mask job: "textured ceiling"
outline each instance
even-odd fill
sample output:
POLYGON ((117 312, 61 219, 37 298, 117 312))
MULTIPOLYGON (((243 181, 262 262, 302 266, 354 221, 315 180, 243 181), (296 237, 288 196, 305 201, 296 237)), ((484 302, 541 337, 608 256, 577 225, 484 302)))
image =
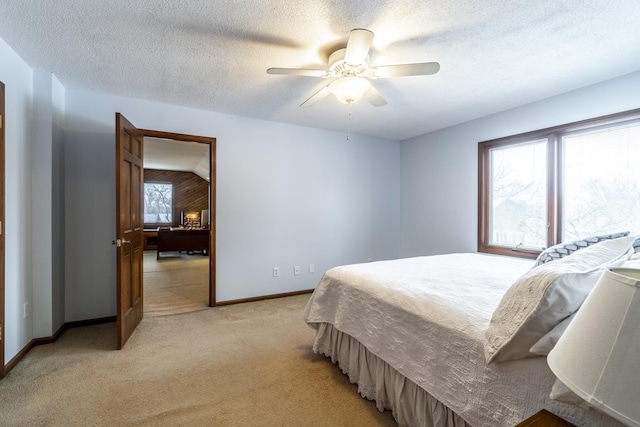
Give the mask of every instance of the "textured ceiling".
POLYGON ((51 71, 67 87, 134 97, 255 118, 373 135, 400 140, 622 75, 640 69, 640 0, 368 0, 278 1, 182 0, 62 0, 0 0, 0 35, 31 67, 51 71), (370 53, 372 65, 438 61, 442 67, 437 75, 375 80, 374 85, 389 103, 379 109, 362 100, 352 106, 352 121, 347 120, 348 107, 330 96, 304 109, 298 105, 325 84, 319 78, 267 75, 267 67, 323 68, 330 52, 345 45, 351 28, 365 28, 376 33, 370 53))

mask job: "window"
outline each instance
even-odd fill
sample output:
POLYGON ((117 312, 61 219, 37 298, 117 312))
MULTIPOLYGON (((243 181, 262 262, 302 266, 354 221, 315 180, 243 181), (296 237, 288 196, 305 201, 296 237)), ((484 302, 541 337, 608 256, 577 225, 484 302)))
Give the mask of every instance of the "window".
POLYGON ((173 221, 172 215, 173 207, 173 184, 169 183, 145 183, 144 184, 144 224, 171 224, 173 221))
POLYGON ((533 258, 544 248, 561 242, 609 232, 629 231, 633 234, 640 234, 640 166, 640 114, 639 110, 479 143, 479 251, 533 258))

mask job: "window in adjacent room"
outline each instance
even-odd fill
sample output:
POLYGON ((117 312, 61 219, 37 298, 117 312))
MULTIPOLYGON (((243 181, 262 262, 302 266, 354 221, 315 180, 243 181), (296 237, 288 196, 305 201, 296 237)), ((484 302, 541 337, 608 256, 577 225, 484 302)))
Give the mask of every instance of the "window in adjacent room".
POLYGON ((633 235, 640 233, 640 132, 640 109, 629 112, 585 121, 501 139, 479 143, 479 251, 534 258, 543 248, 562 242, 608 232, 631 231, 633 235))
POLYGON ((171 224, 173 221, 172 217, 173 205, 173 185, 170 183, 160 183, 144 182, 144 224, 171 224))

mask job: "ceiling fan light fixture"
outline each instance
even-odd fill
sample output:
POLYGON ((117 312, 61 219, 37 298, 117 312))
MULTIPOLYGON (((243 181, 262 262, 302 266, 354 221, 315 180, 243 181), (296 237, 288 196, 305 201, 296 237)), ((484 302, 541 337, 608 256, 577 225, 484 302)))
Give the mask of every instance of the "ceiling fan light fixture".
POLYGON ((359 101, 363 96, 371 87, 371 83, 365 78, 352 76, 354 77, 346 77, 336 80, 329 85, 328 89, 336 96, 338 100, 346 104, 350 104, 359 101))
POLYGON ((314 104, 330 92, 334 94, 339 101, 349 105, 358 101, 366 94, 366 100, 375 107, 380 107, 387 104, 386 100, 372 85, 369 79, 410 76, 432 75, 438 72, 440 68, 440 64, 436 62, 384 65, 371 67, 369 61, 369 52, 371 48, 374 35, 371 31, 357 27, 350 32, 346 47, 336 50, 329 56, 327 69, 281 68, 268 68, 267 73, 272 74, 306 76, 319 77, 330 81, 300 105, 306 107, 314 104))

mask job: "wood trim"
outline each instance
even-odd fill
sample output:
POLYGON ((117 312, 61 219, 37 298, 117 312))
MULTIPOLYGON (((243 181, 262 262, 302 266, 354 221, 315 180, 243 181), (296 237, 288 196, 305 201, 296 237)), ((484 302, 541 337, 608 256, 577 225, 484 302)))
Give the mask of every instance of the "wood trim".
POLYGON ((489 144, 492 148, 499 146, 512 144, 517 141, 525 141, 537 138, 544 138, 551 134, 572 132, 601 125, 615 124, 617 122, 623 122, 636 119, 640 116, 640 108, 636 109, 583 120, 523 133, 480 142, 479 144, 489 144))
POLYGON ((216 303, 215 306, 223 306, 237 304, 241 303, 254 302, 260 301, 280 298, 300 295, 314 292, 314 289, 309 289, 307 290, 297 291, 284 293, 274 294, 256 297, 246 298, 242 299, 230 300, 216 303))
POLYGON ((138 129, 144 137, 151 137, 201 143, 210 145, 210 172, 209 189, 210 235, 209 260, 209 306, 213 307, 217 305, 216 300, 216 205, 216 198, 217 176, 216 167, 217 161, 216 142, 216 138, 168 132, 145 129, 138 129))
POLYGON ((480 143, 478 146, 478 211, 477 215, 478 221, 478 252, 487 252, 488 250, 485 244, 488 240, 488 207, 486 201, 487 201, 488 187, 488 180, 486 176, 488 175, 487 154, 488 148, 484 145, 480 143))
POLYGON ((217 184, 217 154, 216 141, 214 138, 210 144, 210 184, 209 188, 210 194, 209 219, 210 224, 209 228, 210 232, 210 248, 209 252, 210 272, 210 283, 209 306, 213 308, 216 304, 216 247, 217 219, 216 206, 217 184))
POLYGON ((67 329, 72 328, 107 323, 116 322, 116 316, 112 316, 108 317, 92 319, 64 323, 52 336, 32 339, 26 346, 22 348, 20 352, 9 361, 7 365, 4 365, 4 373, 6 374, 14 368, 28 353, 31 350, 35 347, 41 345, 54 343, 67 329))
POLYGON ((62 329, 63 331, 67 329, 72 328, 88 326, 107 323, 116 322, 117 318, 116 316, 109 316, 107 317, 90 319, 77 321, 67 322, 64 324, 62 329))
POLYGON ((567 421, 552 413, 545 409, 542 410, 516 425, 515 427, 576 427, 575 425, 567 421))
POLYGON ((495 145, 479 143, 478 148, 478 252, 489 253, 500 255, 524 258, 534 259, 538 256, 539 251, 520 249, 516 250, 515 248, 502 246, 488 245, 489 237, 489 207, 487 202, 489 190, 489 167, 488 163, 489 151, 497 146, 508 145, 508 144, 501 142, 495 145))
POLYGON ((560 242, 559 212, 560 210, 561 196, 558 189, 562 188, 559 180, 558 169, 560 158, 560 147, 558 133, 553 133, 548 136, 547 147, 547 217, 548 221, 547 226, 547 247, 550 247, 560 242))
POLYGON ((0 380, 4 377, 6 370, 4 369, 5 363, 5 292, 5 231, 6 227, 5 220, 5 122, 5 87, 4 83, 0 82, 0 380))
POLYGON ((196 142, 200 143, 209 144, 215 143, 216 139, 217 138, 185 134, 168 132, 155 130, 143 129, 139 129, 143 134, 144 136, 151 137, 191 142, 196 142))

